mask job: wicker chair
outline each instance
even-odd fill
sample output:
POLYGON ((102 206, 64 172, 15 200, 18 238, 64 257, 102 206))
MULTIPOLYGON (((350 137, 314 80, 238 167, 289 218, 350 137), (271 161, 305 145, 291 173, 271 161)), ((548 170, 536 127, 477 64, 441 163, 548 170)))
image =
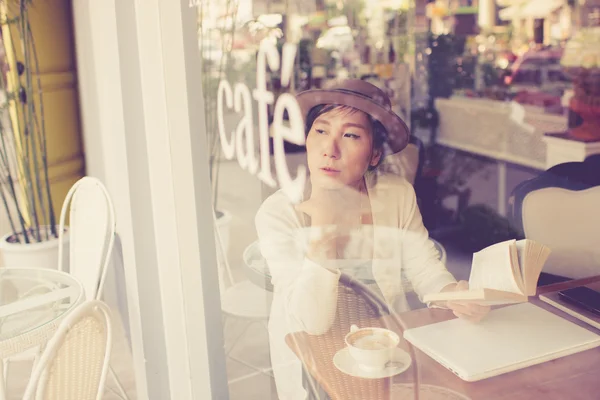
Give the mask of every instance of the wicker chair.
POLYGON ((23 398, 25 400, 100 400, 103 394, 105 381, 108 371, 109 361, 112 344, 112 329, 109 309, 103 302, 92 300, 82 304, 63 320, 54 336, 49 342, 33 372, 23 398))
MULTIPOLYGON (((59 269, 69 273, 78 279, 82 283, 85 294, 84 298, 89 300, 102 298, 104 283, 114 244, 116 232, 116 220, 114 208, 109 193, 105 187, 98 179, 86 176, 77 181, 70 189, 62 205, 59 223, 59 247, 58 251, 59 269), (70 220, 68 249, 69 253, 69 264, 65 263, 63 234, 65 235, 67 216, 70 220)), ((8 375, 10 362, 33 360, 34 369, 43 347, 38 346, 3 360, 4 375, 8 375)), ((116 387, 116 393, 121 399, 128 400, 126 392, 113 369, 109 367, 109 372, 116 387)), ((0 394, 3 389, 0 385, 0 394)))
MULTIPOLYGON (((68 192, 61 211, 59 233, 63 235, 67 214, 70 221, 69 265, 69 272, 80 280, 84 286, 85 293, 88 300, 102 300, 104 284, 116 237, 116 218, 113 203, 107 189, 98 179, 86 176, 75 183, 68 192)), ((127 394, 122 384, 111 366, 109 366, 109 374, 117 389, 112 389, 121 399, 128 400, 127 394)), ((63 254, 63 242, 59 240, 59 263, 61 271, 65 269, 63 254)))
MULTIPOLYGON (((340 278, 338 290, 338 301, 335 320, 331 328, 325 335, 317 336, 308 336, 309 343, 305 343, 301 346, 296 342, 297 347, 308 348, 312 350, 310 355, 302 354, 305 369, 307 364, 317 367, 310 371, 305 371, 304 376, 305 383, 312 399, 383 399, 389 398, 390 388, 392 379, 362 380, 358 390, 356 384, 349 385, 348 381, 353 378, 339 371, 330 365, 334 356, 344 345, 344 335, 349 332, 352 325, 356 325, 360 327, 380 327, 392 330, 396 332, 401 332, 406 328, 398 316, 391 313, 385 302, 376 294, 362 283, 343 273, 340 278), (388 316, 383 320, 379 318, 383 316, 388 316), (314 380, 317 375, 318 385, 314 380), (324 389, 327 394, 323 393, 320 388, 324 389), (312 358, 307 361, 306 357, 312 358)), ((417 362, 414 350, 410 344, 406 343, 412 359, 412 382, 414 398, 418 400, 419 386, 419 378, 417 362)))

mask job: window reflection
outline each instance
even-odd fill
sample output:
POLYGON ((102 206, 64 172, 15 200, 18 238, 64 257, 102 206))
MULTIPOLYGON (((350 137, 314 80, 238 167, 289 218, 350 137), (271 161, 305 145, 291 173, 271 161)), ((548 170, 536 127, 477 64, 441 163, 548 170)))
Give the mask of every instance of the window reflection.
MULTIPOLYGON (((599 184, 592 175, 594 161, 581 161, 588 155, 559 153, 574 140, 596 140, 597 56, 578 36, 586 13, 579 5, 550 7, 546 17, 520 15, 517 9, 490 7, 491 1, 428 1, 325 1, 303 2, 290 0, 248 4, 206 2, 200 17, 199 42, 204 61, 203 76, 215 209, 231 216, 220 264, 229 263, 234 284, 221 287, 222 294, 241 282, 251 284, 261 312, 260 324, 248 330, 258 341, 247 340, 245 331, 229 323, 225 328, 226 342, 242 331, 241 350, 233 352, 229 367, 232 398, 253 398, 247 390, 257 390, 263 398, 304 398, 307 389, 341 391, 354 387, 350 376, 332 363, 353 323, 402 331, 403 318, 428 305, 420 301, 426 293, 455 289, 455 281, 469 279, 473 252, 510 239, 533 238, 553 248, 539 284, 594 275, 600 268, 598 251, 569 240, 544 217, 533 215, 537 227, 527 226, 521 214, 527 208, 522 199, 536 181, 578 194, 599 184), (266 90, 274 94, 267 108, 268 147, 260 148, 260 107, 253 95, 251 112, 256 156, 266 148, 273 177, 277 168, 276 102, 284 95, 296 96, 303 111, 306 144, 284 141, 285 163, 293 178, 299 166, 310 171, 302 198, 293 200, 224 154, 218 133, 217 96, 219 82, 242 83, 252 92, 257 86, 257 57, 261 41, 274 45, 281 60, 286 42, 298 46, 289 84, 282 83, 282 71, 266 68, 266 90), (360 81, 369 104, 385 104, 385 114, 364 108, 362 103, 334 96, 326 90, 356 91, 355 82, 360 81), (588 58, 566 56, 565 45, 585 49, 588 58), (564 161, 580 162, 573 170, 545 170, 564 161), (581 266, 574 275, 564 267, 576 258, 581 266), (322 375, 303 372, 302 366, 318 369, 322 375), (313 363, 302 360, 302 347, 313 363), (410 127, 406 139, 401 133, 405 124, 410 127), (567 69, 564 61, 580 60, 567 69), (586 182, 573 187, 564 182, 586 182), (489 7, 489 15, 478 15, 489 7)), ((238 127, 245 114, 224 106, 223 123, 227 135, 238 127)), ((456 315, 482 317, 488 308, 461 309, 456 315)), ((388 393, 386 388, 370 381, 363 389, 372 394, 388 393)), ((415 383, 410 373, 399 373, 391 382, 415 383)), ((281 119, 285 129, 293 123, 287 109, 281 119)), ((554 198, 541 200, 540 212, 556 202, 554 198)), ((586 237, 583 229, 568 233, 571 238, 586 237)), ((576 218, 561 210, 561 222, 576 218)), ((581 220, 598 215, 589 209, 581 220)), ((446 388, 462 393, 459 383, 446 388)))

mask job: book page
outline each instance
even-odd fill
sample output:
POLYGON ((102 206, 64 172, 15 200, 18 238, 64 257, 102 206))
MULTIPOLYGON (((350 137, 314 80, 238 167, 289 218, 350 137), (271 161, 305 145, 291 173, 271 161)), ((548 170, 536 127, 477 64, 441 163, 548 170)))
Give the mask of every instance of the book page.
POLYGON ((491 245, 490 246, 474 254, 469 282, 469 289, 492 289, 520 294, 524 294, 514 276, 512 261, 513 256, 512 252, 516 250, 515 239, 491 245))
POLYGON ((531 296, 535 295, 540 274, 546 261, 547 261, 551 251, 548 247, 529 239, 525 239, 517 242, 517 246, 521 242, 525 249, 524 272, 524 278, 527 294, 531 296))
MULTIPOLYGON (((521 264, 516 243, 516 240, 509 244, 510 260, 511 265, 513 274, 513 278, 519 289, 519 293, 524 294, 526 293, 526 289, 524 281, 524 277, 522 273, 522 265, 524 269, 524 264, 525 263, 521 264)), ((527 254, 527 248, 525 251, 525 257, 527 254)))
MULTIPOLYGON (((521 275, 522 276, 524 281, 525 281, 526 271, 525 273, 525 268, 527 256, 527 252, 528 250, 527 245, 528 241, 526 239, 517 241, 515 242, 518 255, 519 264, 521 275)), ((525 284, 526 286, 526 282, 524 282, 525 284)))

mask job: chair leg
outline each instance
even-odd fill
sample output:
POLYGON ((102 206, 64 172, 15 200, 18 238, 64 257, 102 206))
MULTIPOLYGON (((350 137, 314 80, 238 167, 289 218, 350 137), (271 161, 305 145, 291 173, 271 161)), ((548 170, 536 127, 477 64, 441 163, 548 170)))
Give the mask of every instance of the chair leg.
POLYGON ((242 364, 258 373, 271 377, 274 377, 272 371, 272 367, 262 368, 260 368, 249 363, 239 358, 231 356, 227 356, 229 358, 241 364, 242 364))
POLYGON ((229 349, 225 351, 226 356, 228 356, 235 347, 240 338, 244 335, 252 324, 252 322, 246 322, 246 324, 242 330, 233 341, 229 349))
POLYGON ((39 346, 36 353, 33 358, 32 363, 32 375, 40 359, 42 354, 43 348, 42 346, 39 346))
POLYGON ((0 400, 6 400, 7 396, 6 391, 7 373, 5 370, 5 360, 0 360, 0 400))
POLYGON ((117 394, 124 400, 129 400, 129 398, 126 393, 126 392, 116 374, 111 365, 109 365, 109 374, 114 382, 117 388, 118 388, 118 392, 117 394))
POLYGON ((305 368, 303 364, 302 375, 303 385, 308 395, 307 400, 330 400, 330 398, 327 394, 323 389, 315 380, 305 368))
POLYGON ((242 336, 247 332, 250 327, 256 323, 264 327, 268 330, 268 326, 265 322, 261 321, 247 321, 245 326, 232 343, 229 349, 226 349, 225 353, 226 357, 246 366, 247 367, 267 376, 273 377, 272 367, 264 368, 259 368, 251 364, 236 357, 229 355, 233 350, 242 336))

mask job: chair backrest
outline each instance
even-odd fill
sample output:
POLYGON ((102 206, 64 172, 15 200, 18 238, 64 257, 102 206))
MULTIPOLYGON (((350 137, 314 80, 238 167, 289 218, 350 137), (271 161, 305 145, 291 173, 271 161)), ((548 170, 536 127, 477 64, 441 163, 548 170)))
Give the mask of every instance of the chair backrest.
POLYGON ((589 277, 600 274, 600 250, 598 243, 600 236, 600 185, 592 188, 580 191, 573 191, 561 188, 544 188, 533 191, 526 196, 522 204, 523 225, 525 237, 535 240, 548 246, 552 251, 544 267, 544 272, 575 279, 589 277))
MULTIPOLYGON (((69 191, 63 203, 60 219, 59 232, 60 237, 64 234, 67 211, 70 219, 69 230, 69 272, 82 282, 87 299, 97 299, 101 298, 107 268, 114 243, 116 224, 114 208, 110 197, 105 187, 97 178, 85 177, 75 183, 69 191)), ((59 239, 59 263, 61 271, 65 269, 63 262, 63 241, 59 239)))
POLYGON ((524 237, 538 241, 550 247, 552 252, 545 265, 543 272, 575 279, 597 275, 600 271, 600 251, 597 246, 597 241, 600 236, 600 213, 598 209, 600 202, 600 171, 597 158, 591 158, 583 162, 572 162, 556 165, 537 177, 522 183, 515 188, 509 204, 512 208, 510 216, 515 227, 523 232, 524 237))
POLYGON ((262 288, 270 292, 274 292, 274 288, 271 282, 271 277, 268 265, 260 250, 260 244, 259 240, 256 240, 246 247, 243 253, 243 258, 246 274, 250 281, 262 288))
POLYGON ((424 148, 422 142, 417 138, 411 135, 408 145, 401 152, 385 157, 382 163, 379 167, 379 170, 389 173, 400 175, 413 185, 420 175, 422 169, 424 158, 424 148))
POLYGON ((80 305, 62 321, 56 333, 49 342, 33 372, 25 392, 24 400, 102 400, 112 346, 112 329, 109 309, 102 301, 92 300, 80 305))
POLYGON ((552 187, 575 191, 585 190, 600 185, 600 158, 596 156, 591 156, 583 162, 569 162, 556 165, 545 171, 536 177, 525 181, 516 186, 509 199, 509 217, 514 227, 523 232, 523 212, 522 207, 525 197, 530 193, 540 189, 552 187))

